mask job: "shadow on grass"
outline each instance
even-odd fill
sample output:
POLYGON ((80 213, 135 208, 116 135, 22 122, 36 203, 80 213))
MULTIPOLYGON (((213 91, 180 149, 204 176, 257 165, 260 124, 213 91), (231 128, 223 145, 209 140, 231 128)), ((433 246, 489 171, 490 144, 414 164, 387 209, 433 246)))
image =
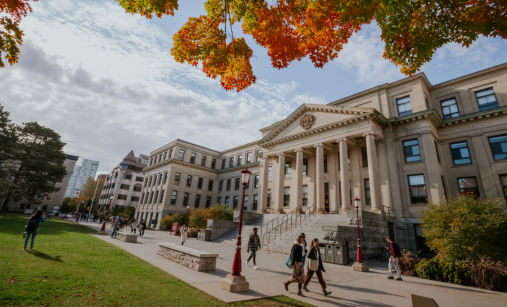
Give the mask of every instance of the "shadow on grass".
POLYGON ((44 253, 36 251, 30 251, 29 253, 39 258, 46 260, 63 263, 64 261, 60 260, 61 256, 59 256, 53 257, 44 253))

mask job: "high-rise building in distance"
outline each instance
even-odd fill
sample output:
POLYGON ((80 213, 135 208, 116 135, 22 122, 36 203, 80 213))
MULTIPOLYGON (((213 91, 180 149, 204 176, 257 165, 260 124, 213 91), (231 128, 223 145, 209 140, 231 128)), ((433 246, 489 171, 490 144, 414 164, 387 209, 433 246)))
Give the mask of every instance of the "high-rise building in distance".
POLYGON ((89 177, 95 178, 99 165, 99 161, 90 160, 88 159, 84 159, 81 166, 75 165, 74 172, 70 180, 69 185, 65 194, 65 197, 75 197, 77 194, 83 187, 89 177))

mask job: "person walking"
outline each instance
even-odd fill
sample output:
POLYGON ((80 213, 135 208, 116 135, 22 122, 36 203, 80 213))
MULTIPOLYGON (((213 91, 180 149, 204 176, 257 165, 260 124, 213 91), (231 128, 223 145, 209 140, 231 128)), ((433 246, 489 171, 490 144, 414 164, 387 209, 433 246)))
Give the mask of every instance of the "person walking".
POLYGON ((136 220, 134 219, 132 219, 131 224, 131 233, 134 233, 135 235, 137 228, 136 220))
POLYGON ((116 220, 116 216, 111 223, 110 229, 112 230, 117 219, 116 220))
POLYGON ((26 233, 27 233, 25 241, 23 250, 26 250, 28 242, 31 237, 31 241, 30 250, 32 251, 35 249, 33 248, 36 235, 37 235, 40 223, 41 222, 45 222, 45 220, 43 217, 43 210, 39 209, 30 217, 26 226, 26 233))
POLYGON ((388 248, 390 253, 389 264, 389 272, 390 276, 386 278, 390 279, 394 279, 393 272, 393 265, 396 270, 399 277, 395 280, 402 281, 401 275, 401 271, 398 265, 398 259, 401 255, 401 252, 396 242, 392 240, 390 236, 389 235, 386 239, 389 244, 390 244, 389 248, 386 247, 387 250, 388 248))
POLYGON ((325 272, 324 268, 322 264, 322 258, 320 254, 319 248, 319 240, 316 238, 312 240, 311 245, 310 251, 308 252, 309 264, 306 276, 303 287, 302 287, 304 291, 311 292, 307 288, 308 283, 310 282, 312 278, 314 273, 316 273, 317 277, 325 297, 332 293, 326 291, 326 285, 324 281, 322 276, 322 272, 325 272))
POLYGON ((144 232, 146 228, 146 223, 144 219, 141 219, 141 221, 139 225, 139 235, 142 236, 144 235, 144 232))
POLYGON ((251 253, 249 257, 246 262, 246 266, 249 267, 249 261, 253 258, 254 269, 257 270, 258 268, 256 265, 256 252, 261 249, 260 241, 260 237, 257 233, 258 229, 259 228, 255 227, 253 229, 253 234, 250 235, 247 248, 247 253, 249 252, 251 253))
MULTIPOLYGON (((306 256, 308 252, 307 248, 306 237, 305 233, 302 233, 299 235, 303 237, 303 241, 302 246, 303 252, 302 259, 303 267, 305 266, 306 256)), ((293 243, 296 244, 297 244, 297 240, 293 243)))
POLYGON ((111 235, 112 238, 117 231, 118 231, 119 225, 120 224, 119 219, 116 219, 116 221, 114 223, 111 235))
POLYGON ((181 240, 181 245, 184 245, 185 241, 186 242, 189 229, 188 223, 186 223, 180 228, 181 240))
POLYGON ((305 277, 303 264, 302 259, 303 251, 302 244, 304 240, 303 236, 299 235, 297 239, 297 243, 292 246, 291 253, 291 257, 292 277, 286 282, 284 284, 286 291, 288 291, 288 285, 293 282, 298 282, 298 289, 297 296, 305 297, 301 291, 302 285, 304 281, 305 277))
POLYGON ((155 217, 152 221, 152 228, 155 229, 158 221, 157 220, 155 217))

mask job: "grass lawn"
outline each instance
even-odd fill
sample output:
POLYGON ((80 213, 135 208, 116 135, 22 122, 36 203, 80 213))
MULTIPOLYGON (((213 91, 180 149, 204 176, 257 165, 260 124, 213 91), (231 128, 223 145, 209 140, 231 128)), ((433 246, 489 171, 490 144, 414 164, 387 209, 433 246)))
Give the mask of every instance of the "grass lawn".
POLYGON ((0 216, 0 306, 51 306, 55 305, 74 306, 253 306, 313 306, 284 296, 231 304, 227 304, 195 288, 152 265, 130 254, 115 246, 89 235, 97 232, 85 226, 74 225, 70 222, 58 220, 50 220, 40 225, 39 233, 35 241, 34 251, 22 251, 23 243, 22 234, 25 230, 27 217, 13 216, 0 216))

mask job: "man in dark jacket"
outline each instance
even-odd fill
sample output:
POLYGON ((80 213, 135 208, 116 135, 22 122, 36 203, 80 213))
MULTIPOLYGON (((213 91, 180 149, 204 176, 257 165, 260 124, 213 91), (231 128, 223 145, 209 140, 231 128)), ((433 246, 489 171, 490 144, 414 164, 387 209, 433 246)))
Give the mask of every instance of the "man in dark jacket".
POLYGON ((394 279, 393 272, 393 266, 394 266, 397 272, 398 276, 399 277, 395 280, 402 281, 401 275, 401 271, 398 265, 398 259, 401 255, 400 249, 399 248, 396 242, 392 240, 390 236, 389 235, 386 239, 389 243, 390 244, 389 249, 390 253, 389 264, 389 271, 390 275, 387 279, 394 279))

